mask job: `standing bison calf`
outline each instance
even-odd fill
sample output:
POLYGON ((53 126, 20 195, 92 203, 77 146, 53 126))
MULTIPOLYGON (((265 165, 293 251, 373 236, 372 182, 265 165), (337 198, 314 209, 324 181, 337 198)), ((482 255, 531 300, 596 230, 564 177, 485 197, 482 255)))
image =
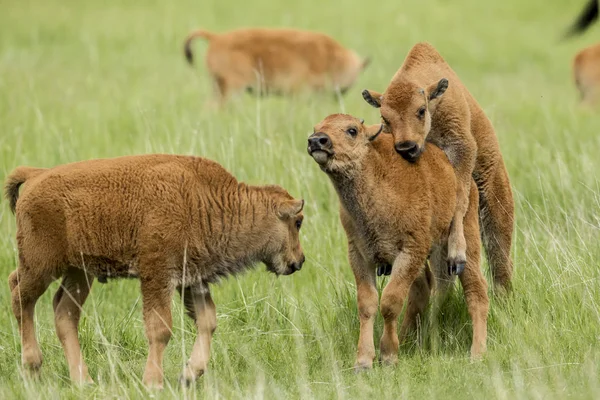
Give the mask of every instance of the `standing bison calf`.
POLYGON ((343 93, 350 88, 360 73, 369 63, 369 59, 359 57, 354 51, 347 49, 330 37, 322 33, 290 29, 246 28, 219 34, 212 33, 204 30, 197 30, 189 34, 185 41, 184 50, 188 62, 193 63, 191 44, 194 38, 201 37, 209 41, 206 59, 206 64, 214 81, 217 95, 222 104, 232 93, 248 90, 258 93, 272 93, 285 94, 299 91, 303 89, 339 91, 343 93))
POLYGON ((251 186, 239 182, 217 163, 202 158, 170 155, 145 155, 79 162, 48 169, 19 167, 6 180, 6 195, 17 221, 18 268, 9 277, 13 311, 18 322, 22 343, 22 363, 29 369, 37 373, 43 360, 34 332, 34 309, 37 300, 53 280, 63 277, 62 284, 54 298, 55 326, 68 362, 71 379, 77 382, 91 382, 86 365, 82 359, 78 337, 78 325, 81 309, 95 277, 102 282, 108 278, 135 277, 140 278, 143 303, 143 313, 149 350, 143 381, 149 386, 163 387, 162 358, 172 331, 171 303, 174 290, 178 290, 183 299, 188 315, 196 321, 198 333, 191 355, 181 378, 187 384, 204 372, 208 364, 211 338, 216 327, 216 311, 207 284, 217 282, 220 277, 235 274, 259 262, 265 263, 268 270, 285 276, 300 269, 305 259, 298 239, 302 218, 303 200, 296 200, 279 186, 251 186), (23 183, 24 187, 19 198, 19 188, 23 183))
MULTIPOLYGON (((391 277, 382 294, 380 306, 385 325, 380 344, 380 357, 383 363, 392 364, 396 362, 399 342, 396 330, 398 317, 408 297, 408 304, 400 334, 403 339, 414 327, 418 316, 422 314, 428 302, 435 280, 443 293, 455 276, 448 275, 445 261, 449 228, 456 206, 456 180, 452 167, 441 150, 429 144, 422 157, 414 163, 407 162, 394 153, 393 141, 388 135, 374 141, 383 127, 366 127, 363 122, 349 115, 331 115, 316 126, 308 141, 308 152, 332 181, 340 200, 340 217, 348 239, 349 260, 356 279, 360 328, 356 368, 371 368, 374 359, 373 326, 378 303, 375 274, 379 264, 391 265, 391 277), (432 262, 436 280, 426 265, 428 255, 432 262)), ((480 268, 480 244, 477 209, 478 199, 476 188, 471 186, 469 207, 465 216, 465 237, 468 245, 466 266, 460 277, 473 327, 472 357, 478 358, 486 349, 488 302, 487 285, 480 268)))

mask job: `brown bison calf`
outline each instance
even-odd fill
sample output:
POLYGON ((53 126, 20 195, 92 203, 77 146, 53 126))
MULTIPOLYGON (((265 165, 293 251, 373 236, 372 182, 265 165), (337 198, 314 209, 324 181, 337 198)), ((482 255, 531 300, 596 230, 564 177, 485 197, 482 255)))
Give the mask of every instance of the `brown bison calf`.
POLYGON ((575 83, 581 95, 581 101, 583 105, 593 106, 597 104, 600 99, 600 44, 596 44, 582 50, 574 57, 573 64, 573 72, 575 83))
POLYGON ((183 298, 187 312, 196 322, 198 333, 191 355, 181 378, 187 384, 204 372, 208 363, 211 338, 216 327, 216 313, 208 284, 217 282, 221 277, 238 273, 256 263, 263 262, 269 271, 286 276, 301 268, 304 257, 299 241, 299 231, 302 220, 303 200, 295 200, 279 186, 250 186, 239 182, 217 163, 198 157, 166 155, 145 155, 79 162, 48 169, 18 167, 6 180, 6 196, 16 217, 19 266, 9 277, 13 311, 17 319, 22 341, 22 363, 36 373, 43 360, 34 332, 34 308, 37 300, 53 280, 63 277, 62 284, 54 298, 55 326, 68 362, 71 379, 77 382, 91 382, 86 365, 82 359, 77 328, 81 311, 95 276, 100 282, 109 278, 136 277, 140 279, 143 302, 143 314, 149 346, 149 352, 143 380, 149 386, 162 387, 163 377, 162 365, 163 353, 172 333, 171 299, 176 288, 183 298), (25 184, 20 197, 18 191, 21 184, 25 184))
POLYGON ((214 81, 217 94, 222 104, 232 93, 248 90, 258 93, 287 93, 296 92, 304 88, 345 92, 354 82, 360 73, 369 63, 369 59, 360 57, 353 51, 345 48, 329 36, 321 33, 291 29, 248 28, 235 30, 220 34, 211 33, 204 30, 197 30, 191 33, 185 41, 184 49, 187 60, 192 64, 193 58, 191 43, 198 36, 210 41, 206 57, 206 64, 214 81))
POLYGON ((510 256, 514 215, 514 204, 509 180, 492 124, 476 101, 455 73, 434 48, 426 43, 419 43, 412 48, 383 95, 369 90, 363 91, 363 97, 369 104, 380 109, 385 132, 392 133, 395 141, 394 147, 401 156, 410 161, 418 159, 425 149, 425 140, 435 144, 445 152, 455 170, 458 181, 457 190, 457 205, 451 226, 448 244, 448 263, 451 270, 460 272, 466 260, 467 249, 463 229, 463 219, 468 209, 471 180, 475 180, 479 193, 479 209, 483 240, 494 281, 500 288, 509 289, 512 275, 512 262, 510 256))
MULTIPOLYGON (((433 287, 437 280, 438 291, 444 292, 455 276, 447 273, 445 259, 448 231, 455 207, 456 179, 452 168, 441 150, 428 143, 426 153, 417 161, 411 164, 394 154, 392 138, 384 137, 374 141, 382 127, 366 127, 363 122, 350 116, 337 114, 328 117, 316 126, 308 141, 308 152, 330 178, 340 198, 340 217, 348 239, 349 260, 356 279, 360 328, 356 369, 370 368, 374 359, 373 326, 378 303, 375 274, 379 264, 391 265, 391 277, 382 294, 380 307, 385 323, 380 343, 380 359, 387 364, 396 363, 399 342, 396 330, 398 317, 408 297, 408 304, 400 334, 403 339, 414 328, 418 316, 422 314, 428 302, 433 287), (429 255, 436 279, 426 264, 429 255)), ((478 358, 486 349, 488 303, 487 284, 480 268, 480 243, 477 210, 478 195, 474 185, 470 193, 470 205, 465 217, 465 236, 468 244, 466 268, 460 275, 469 312, 473 322, 473 340, 470 356, 478 358)))

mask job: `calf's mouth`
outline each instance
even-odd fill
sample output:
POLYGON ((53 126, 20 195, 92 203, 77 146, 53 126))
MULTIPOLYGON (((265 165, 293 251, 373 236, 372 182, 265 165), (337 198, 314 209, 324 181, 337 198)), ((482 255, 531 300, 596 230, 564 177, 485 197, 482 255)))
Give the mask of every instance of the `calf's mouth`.
POLYGON ((323 165, 327 163, 330 158, 334 155, 334 151, 332 149, 332 144, 331 140, 328 135, 322 132, 317 132, 308 137, 308 146, 307 151, 319 165, 323 165))

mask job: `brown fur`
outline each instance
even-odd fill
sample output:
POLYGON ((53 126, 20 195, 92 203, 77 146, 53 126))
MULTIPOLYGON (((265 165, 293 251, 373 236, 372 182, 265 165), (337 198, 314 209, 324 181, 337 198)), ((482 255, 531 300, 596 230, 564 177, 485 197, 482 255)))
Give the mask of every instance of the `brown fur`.
POLYGON ((470 185, 473 177, 479 191, 479 211, 483 240, 494 281, 498 288, 510 289, 513 268, 510 253, 514 220, 514 205, 510 183, 493 126, 481 108, 455 73, 434 48, 426 43, 419 43, 412 48, 383 95, 370 91, 364 91, 363 96, 367 102, 380 109, 386 132, 393 133, 396 151, 406 158, 415 160, 423 153, 425 141, 435 144, 445 152, 453 166, 459 183, 457 187, 457 205, 450 232, 448 258, 449 264, 459 264, 465 261, 467 247, 464 236, 463 219, 468 208, 470 185))
POLYGON ((206 65, 214 81, 217 95, 222 104, 232 93, 248 90, 258 93, 293 93, 305 88, 320 91, 325 90, 345 92, 353 83, 361 72, 368 64, 370 60, 361 58, 353 51, 345 48, 329 36, 315 32, 289 29, 247 28, 216 34, 201 30, 193 31, 185 40, 184 51, 189 63, 194 62, 191 47, 192 40, 200 36, 210 42, 206 56, 206 65))
POLYGON ((198 157, 166 155, 145 155, 86 161, 59 166, 47 170, 19 167, 7 179, 6 194, 12 204, 16 202, 17 238, 20 265, 9 277, 13 310, 18 322, 22 339, 22 362, 29 370, 38 371, 42 358, 35 336, 33 320, 35 303, 53 280, 63 277, 63 282, 54 299, 56 330, 65 352, 72 380, 79 382, 91 381, 79 347, 77 326, 81 310, 95 276, 102 282, 108 278, 137 277, 141 280, 144 319, 150 350, 144 376, 145 384, 161 387, 163 382, 162 363, 163 352, 171 336, 171 299, 175 288, 182 293, 188 314, 196 320, 198 337, 182 379, 189 383, 206 370, 211 337, 216 325, 216 316, 208 285, 223 276, 234 275, 259 262, 265 262, 268 270, 277 274, 289 274, 301 268, 304 259, 298 232, 302 219, 303 200, 295 200, 279 186, 250 186, 239 182, 217 163, 198 157), (18 186, 25 183, 17 202, 18 186))
MULTIPOLYGON (((340 217, 348 239, 349 260, 356 279, 360 325, 360 332, 356 368, 370 368, 374 359, 373 326, 378 301, 375 274, 378 264, 392 264, 391 277, 381 296, 380 308, 385 322, 384 330, 380 343, 380 358, 385 363, 396 363, 399 341, 396 331, 397 319, 407 298, 408 304, 400 334, 403 339, 415 326, 416 320, 425 310, 435 280, 442 293, 452 281, 445 264, 446 242, 456 203, 455 195, 456 180, 451 166, 442 152, 433 145, 427 144, 427 150, 417 162, 410 163, 395 155, 391 136, 382 136, 374 141, 377 126, 367 127, 360 121, 350 116, 337 114, 328 117, 315 127, 315 132, 309 139, 309 152, 331 179, 340 199, 340 217), (433 273, 425 265, 429 255, 432 261, 433 273)), ((480 267, 480 243, 477 213, 477 193, 474 186, 470 194, 471 204, 465 218, 465 232, 468 245, 467 264, 460 276, 473 326, 472 357, 477 358, 485 351, 488 306, 487 285, 480 267)))
POLYGON ((595 44, 584 49, 577 53, 573 61, 573 74, 575 83, 581 95, 581 101, 583 105, 593 106, 597 104, 600 99, 600 44, 595 44))

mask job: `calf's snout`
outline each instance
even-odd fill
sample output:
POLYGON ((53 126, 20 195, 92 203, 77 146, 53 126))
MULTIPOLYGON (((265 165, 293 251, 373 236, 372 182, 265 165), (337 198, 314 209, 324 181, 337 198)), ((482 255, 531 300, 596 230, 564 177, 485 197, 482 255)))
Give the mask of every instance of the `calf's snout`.
POLYGON ((308 146, 310 150, 322 150, 327 149, 327 150, 331 149, 332 145, 331 139, 327 134, 320 132, 311 135, 308 140, 308 146))

